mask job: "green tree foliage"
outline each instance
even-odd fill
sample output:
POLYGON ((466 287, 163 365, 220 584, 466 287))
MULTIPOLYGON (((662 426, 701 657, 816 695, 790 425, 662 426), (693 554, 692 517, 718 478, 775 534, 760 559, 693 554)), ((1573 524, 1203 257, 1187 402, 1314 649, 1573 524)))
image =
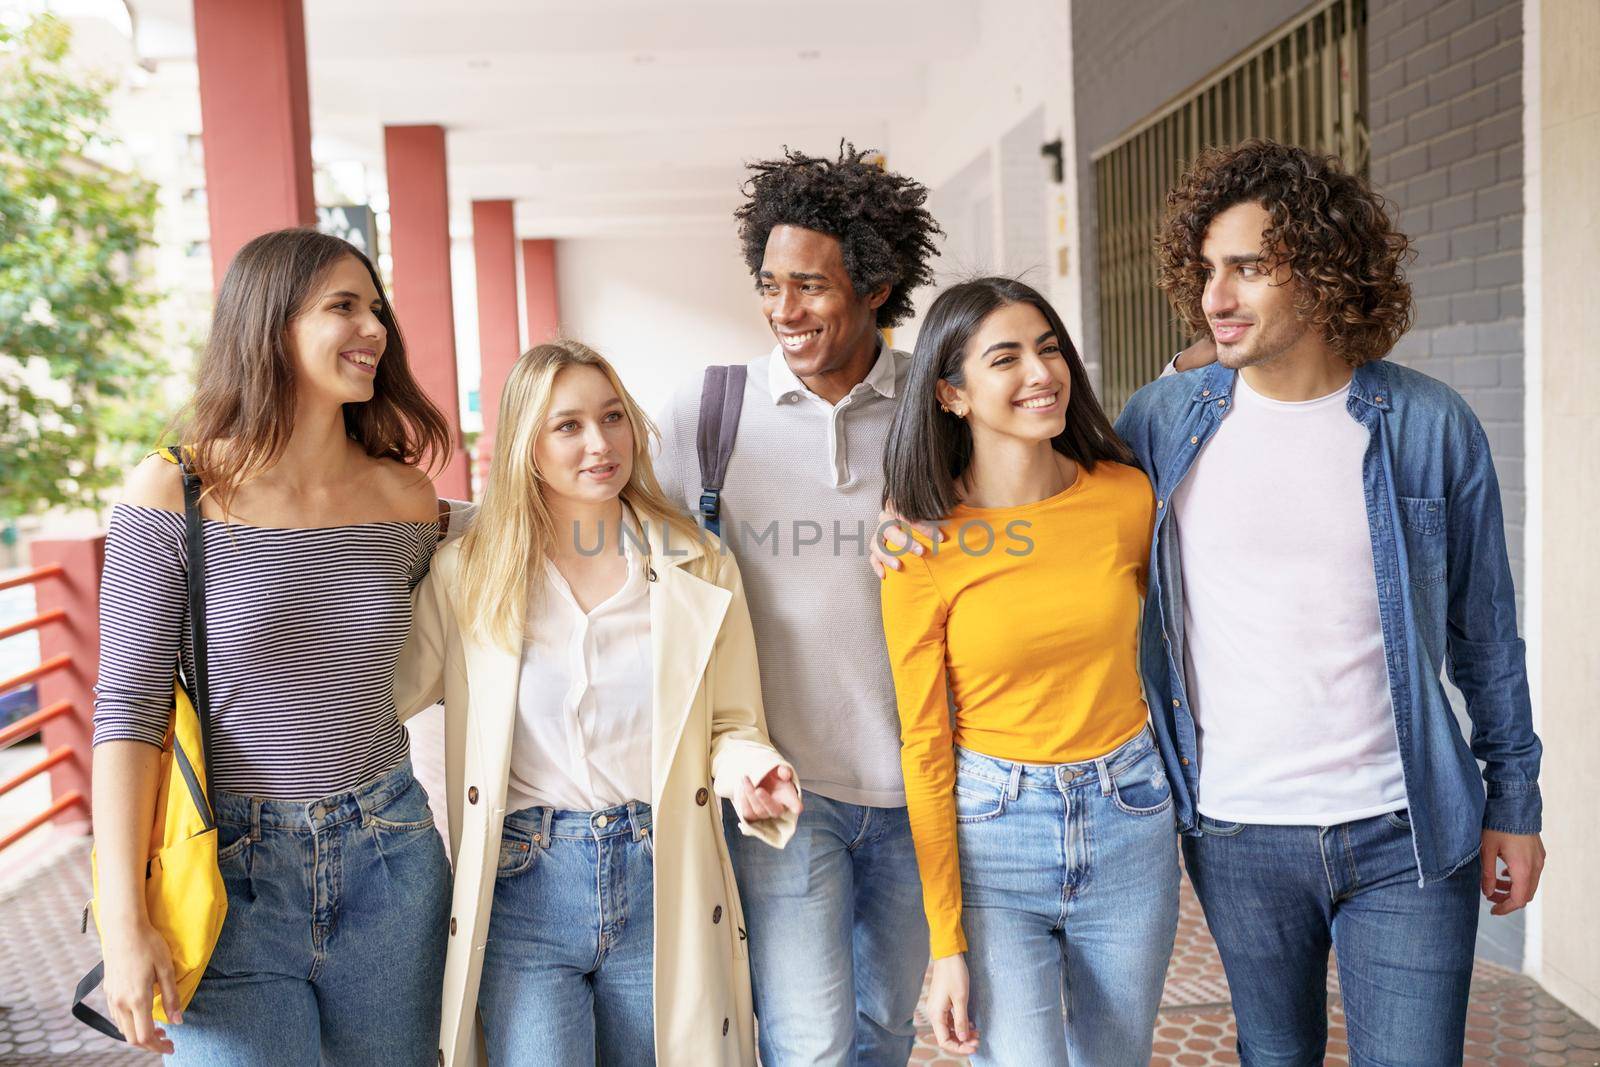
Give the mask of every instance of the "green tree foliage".
POLYGON ((111 84, 68 65, 69 27, 45 14, 17 28, 0 21, 0 522, 60 506, 100 506, 103 490, 121 479, 124 459, 154 437, 162 422, 160 395, 165 369, 153 352, 145 314, 156 298, 141 278, 140 253, 151 243, 156 203, 153 185, 99 163, 113 143, 106 125, 111 84))

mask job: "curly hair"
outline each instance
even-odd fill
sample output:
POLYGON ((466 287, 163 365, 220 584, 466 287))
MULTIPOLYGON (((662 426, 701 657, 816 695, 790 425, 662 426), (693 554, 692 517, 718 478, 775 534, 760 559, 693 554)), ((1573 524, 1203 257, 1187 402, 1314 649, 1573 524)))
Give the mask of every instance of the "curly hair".
POLYGON ((1156 242, 1159 284, 1186 325, 1198 334, 1208 328, 1201 302, 1208 272, 1200 251, 1207 230, 1215 216, 1240 203, 1254 202, 1266 209, 1270 220, 1263 234, 1263 254, 1272 266, 1287 267, 1298 288, 1296 307, 1302 319, 1320 328, 1328 345, 1354 367, 1385 357, 1412 324, 1412 293, 1403 268, 1415 257, 1409 238, 1394 227, 1384 199, 1363 179, 1347 172, 1336 157, 1314 154, 1302 148, 1254 138, 1228 149, 1206 148, 1166 197, 1166 212, 1156 242))
POLYGON ((938 254, 932 236, 944 233, 924 206, 928 190, 912 179, 887 171, 868 159, 870 151, 857 152, 853 144, 842 141, 837 160, 809 156, 785 146, 783 158, 756 161, 746 166, 752 173, 743 186, 747 200, 736 212, 743 255, 752 276, 759 275, 769 234, 775 226, 793 225, 832 236, 840 242, 845 269, 857 295, 864 295, 887 283, 891 293, 876 314, 879 328, 894 327, 912 315, 911 291, 933 280, 928 257, 938 254))

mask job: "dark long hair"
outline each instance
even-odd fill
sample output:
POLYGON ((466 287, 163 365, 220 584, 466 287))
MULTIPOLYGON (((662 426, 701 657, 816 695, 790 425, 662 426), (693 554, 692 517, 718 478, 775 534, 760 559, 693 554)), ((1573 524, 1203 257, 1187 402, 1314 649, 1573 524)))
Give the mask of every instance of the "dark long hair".
POLYGON ((955 285, 937 296, 920 328, 906 390, 892 422, 885 454, 885 499, 902 517, 919 522, 937 521, 949 515, 958 502, 954 484, 972 462, 972 434, 965 420, 941 409, 936 392, 940 379, 958 388, 964 384, 963 364, 970 341, 990 314, 1008 305, 1029 304, 1039 310, 1060 342, 1069 367, 1071 384, 1065 427, 1051 442, 1055 450, 1090 471, 1100 459, 1132 464, 1132 453, 1115 433, 1095 395, 1081 359, 1059 315, 1042 295, 1021 281, 1002 277, 984 277, 955 285))
POLYGON ((296 406, 295 367, 285 339, 290 324, 307 304, 311 291, 335 262, 349 255, 359 260, 371 276, 380 304, 377 316, 387 332, 386 347, 377 367, 373 399, 342 406, 346 432, 369 456, 437 467, 450 457, 450 435, 445 417, 423 392, 409 369, 405 344, 383 285, 369 258, 347 241, 309 229, 293 228, 262 234, 244 245, 232 260, 217 296, 209 337, 199 368, 195 395, 177 421, 179 439, 192 450, 194 470, 225 510, 241 483, 271 467, 281 456, 293 433, 296 406))

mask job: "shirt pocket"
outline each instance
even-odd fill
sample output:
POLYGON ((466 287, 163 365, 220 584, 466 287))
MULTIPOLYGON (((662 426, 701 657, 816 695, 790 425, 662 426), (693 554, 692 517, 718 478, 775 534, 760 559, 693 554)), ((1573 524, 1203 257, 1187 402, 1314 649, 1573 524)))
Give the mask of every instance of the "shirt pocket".
POLYGON ((1421 587, 1431 587, 1442 582, 1446 575, 1446 498, 1427 498, 1399 497, 1399 507, 1408 560, 1409 578, 1412 584, 1421 587))

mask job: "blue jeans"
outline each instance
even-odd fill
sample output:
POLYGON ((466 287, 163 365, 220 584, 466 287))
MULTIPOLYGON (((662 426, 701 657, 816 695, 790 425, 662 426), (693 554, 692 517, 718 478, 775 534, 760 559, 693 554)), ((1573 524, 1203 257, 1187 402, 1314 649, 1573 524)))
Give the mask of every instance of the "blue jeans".
POLYGON ((228 913, 215 951, 182 1024, 167 1028, 176 1050, 171 1062, 209 1067, 274 1067, 281 1064, 433 1064, 436 1058, 450 891, 449 865, 424 792, 407 763, 354 790, 306 802, 273 801, 218 791, 219 862, 228 897, 228 913))
POLYGON ((479 998, 489 1064, 646 1065, 654 1063, 653 966, 654 953, 653 848, 649 805, 631 803, 593 812, 531 807, 505 816, 479 998))
POLYGON ((873 1067, 906 1065, 915 1039, 914 1014, 928 960, 928 931, 921 903, 921 888, 906 810, 856 805, 809 793, 795 833, 785 850, 778 850, 738 832, 734 808, 725 802, 724 826, 747 925, 760 1057, 764 1067, 873 1067))
POLYGON ((970 987, 969 1012, 981 1035, 973 1063, 1144 1067, 1150 1060, 1154 1026, 1177 927, 1179 874, 1171 793, 1149 729, 1100 759, 1059 765, 1026 765, 998 760, 964 749, 956 749, 957 834, 970 987))
POLYGON ((1242 1063, 1254 1067, 1322 1064, 1327 1037, 1326 976, 1330 945, 1336 952, 1352 1067, 1381 1064, 1460 1064, 1478 915, 1478 865, 1470 863, 1443 880, 1420 887, 1407 812, 1402 811, 1328 827, 1223 823, 1200 818, 1200 835, 1184 839, 1185 862, 1217 945, 1230 984, 1242 1063))

